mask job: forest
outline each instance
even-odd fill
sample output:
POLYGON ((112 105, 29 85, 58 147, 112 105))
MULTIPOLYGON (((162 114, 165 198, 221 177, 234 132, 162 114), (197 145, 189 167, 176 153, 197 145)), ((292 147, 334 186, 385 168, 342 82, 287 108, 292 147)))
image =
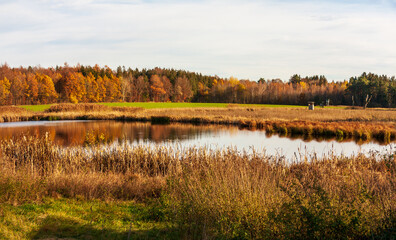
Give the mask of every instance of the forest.
POLYGON ((280 79, 267 79, 261 78, 257 81, 239 79, 235 77, 223 78, 216 76, 209 76, 183 70, 157 68, 151 69, 136 69, 120 67, 114 70, 106 66, 85 66, 81 65, 71 66, 65 63, 64 66, 56 66, 55 68, 29 67, 10 68, 7 64, 0 65, 0 105, 28 105, 58 103, 133 102, 145 102, 149 101, 162 102, 210 102, 233 103, 276 104, 306 105, 308 101, 313 101, 317 104, 343 105, 369 107, 396 107, 396 81, 394 76, 390 77, 371 73, 363 73, 359 76, 353 76, 349 80, 337 81, 328 81, 324 75, 318 75, 302 77, 298 74, 292 75, 286 83, 280 79))

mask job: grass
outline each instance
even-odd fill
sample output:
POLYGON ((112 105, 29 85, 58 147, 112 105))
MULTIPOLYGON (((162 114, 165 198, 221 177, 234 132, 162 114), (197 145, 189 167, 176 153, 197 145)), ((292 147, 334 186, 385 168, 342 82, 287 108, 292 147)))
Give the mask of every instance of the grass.
POLYGON ((1 220, 0 231, 4 238, 28 238, 71 237, 79 239, 96 239, 100 237, 126 239, 128 226, 132 220, 132 233, 143 237, 201 239, 380 239, 389 239, 396 234, 396 163, 395 152, 385 155, 357 156, 348 158, 331 156, 321 159, 314 158, 309 162, 286 162, 282 157, 242 153, 233 149, 213 150, 192 147, 184 149, 168 147, 151 148, 143 146, 135 147, 123 144, 114 147, 95 145, 84 147, 60 148, 46 138, 18 137, 11 140, 0 141, 0 192, 1 220))
POLYGON ((63 238, 82 239, 172 239, 179 238, 177 231, 174 230, 172 224, 163 219, 158 213, 156 206, 157 202, 139 203, 132 201, 116 201, 108 202, 97 200, 69 199, 58 198, 47 198, 39 203, 28 203, 16 206, 5 204, 0 204, 0 239, 51 239, 63 238))
POLYGON ((55 104, 47 104, 43 105, 21 105, 17 107, 20 107, 27 110, 35 112, 42 112, 48 109, 53 105, 55 104))

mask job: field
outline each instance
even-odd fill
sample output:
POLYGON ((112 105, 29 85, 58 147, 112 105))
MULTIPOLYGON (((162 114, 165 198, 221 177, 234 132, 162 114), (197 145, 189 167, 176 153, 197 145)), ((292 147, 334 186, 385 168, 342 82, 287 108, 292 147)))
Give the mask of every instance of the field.
MULTIPOLYGON (((246 154, 230 149, 216 150, 194 147, 183 149, 121 145, 114 148, 98 145, 94 140, 85 146, 69 148, 58 147, 47 138, 16 137, 12 140, 0 140, 0 239, 157 239, 379 239, 390 239, 396 235, 396 163, 395 152, 385 155, 357 156, 348 158, 331 156, 309 162, 289 163, 280 157, 263 155, 255 153, 246 154)), ((375 139, 386 142, 395 140, 396 109, 371 109, 319 108, 309 112, 306 107, 286 106, 226 105, 217 104, 209 105, 144 103, 140 105, 126 104, 63 104, 26 109, 18 107, 0 107, 0 121, 11 121, 77 119, 113 119, 127 121, 178 122, 190 122, 198 124, 229 124, 252 129, 264 129, 269 133, 307 137, 318 137, 355 138, 362 141, 375 139)))

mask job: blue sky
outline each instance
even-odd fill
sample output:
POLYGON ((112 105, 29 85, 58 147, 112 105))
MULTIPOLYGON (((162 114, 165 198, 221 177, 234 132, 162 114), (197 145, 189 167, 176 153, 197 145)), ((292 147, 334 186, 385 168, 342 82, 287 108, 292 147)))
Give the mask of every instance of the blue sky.
POLYGON ((183 1, 171 0, 164 1, 122 0, 60 0, 56 1, 44 0, 18 0, 14 1, 0 0, 0 63, 7 63, 11 66, 40 65, 44 67, 60 65, 66 62, 72 65, 79 63, 85 65, 107 65, 114 68, 118 66, 145 68, 161 67, 183 69, 224 77, 235 76, 241 79, 278 78, 286 80, 294 73, 305 75, 324 74, 331 80, 343 80, 366 71, 380 74, 395 75, 396 67, 396 0, 376 0, 372 1, 358 0, 343 1, 309 0, 252 0, 183 1))

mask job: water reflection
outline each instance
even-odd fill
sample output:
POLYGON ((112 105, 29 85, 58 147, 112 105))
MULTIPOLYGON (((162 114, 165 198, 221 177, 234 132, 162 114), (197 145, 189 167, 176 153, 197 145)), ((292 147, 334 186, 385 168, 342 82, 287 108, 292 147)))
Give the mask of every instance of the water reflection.
MULTIPOLYGON (((91 134, 95 136, 104 136, 106 142, 122 141, 127 140, 131 142, 138 141, 148 141, 156 143, 167 141, 180 141, 197 139, 226 130, 228 127, 220 126, 196 126, 189 124, 153 125, 149 123, 110 121, 47 121, 34 121, 30 122, 0 123, 0 138, 5 139, 9 139, 15 136, 30 135, 39 137, 48 134, 49 138, 57 144, 64 146, 81 145, 86 141, 87 134, 91 134)), ((235 134, 236 130, 230 132, 235 134)))
POLYGON ((394 151, 396 147, 395 143, 383 146, 373 142, 363 143, 355 143, 354 141, 344 142, 338 142, 334 140, 327 140, 325 141, 306 139, 281 137, 277 135, 269 135, 262 131, 255 131, 243 130, 233 127, 214 125, 197 126, 190 124, 153 125, 148 123, 110 121, 42 121, 38 122, 0 123, 0 138, 10 138, 23 135, 30 135, 40 137, 47 133, 50 139, 56 143, 63 146, 67 146, 102 143, 128 142, 132 144, 176 144, 183 147, 194 146, 206 146, 210 148, 214 148, 235 147, 239 150, 245 150, 250 151, 254 149, 258 151, 273 155, 283 155, 287 158, 301 159, 306 155, 316 154, 320 156, 331 154, 348 156, 371 151, 385 152, 394 151))

